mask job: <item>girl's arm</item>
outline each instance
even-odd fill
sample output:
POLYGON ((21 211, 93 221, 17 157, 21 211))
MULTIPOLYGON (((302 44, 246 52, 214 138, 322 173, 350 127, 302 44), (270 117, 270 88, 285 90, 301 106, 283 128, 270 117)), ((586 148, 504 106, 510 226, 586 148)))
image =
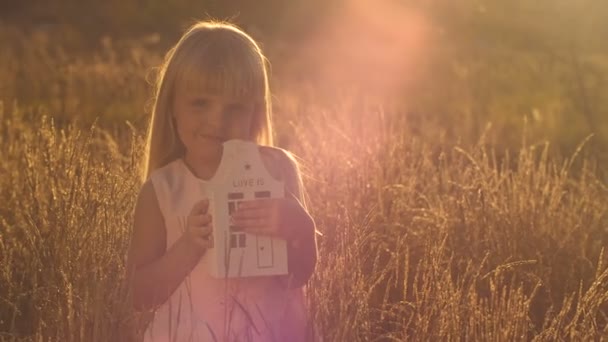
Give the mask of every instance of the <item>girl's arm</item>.
POLYGON ((289 230, 292 238, 288 240, 288 269, 293 278, 289 287, 300 287, 306 284, 312 275, 317 261, 316 229, 314 221, 305 209, 301 177, 297 164, 286 151, 279 149, 272 149, 277 152, 274 158, 280 169, 280 177, 285 184, 286 196, 288 200, 293 201, 297 204, 299 215, 290 215, 295 219, 290 219, 288 223, 289 227, 284 228, 289 230))
POLYGON ((127 266, 127 275, 131 283, 133 294, 133 306, 136 310, 141 311, 152 309, 166 301, 197 263, 201 256, 201 252, 181 238, 166 252, 166 230, 163 218, 152 183, 148 180, 142 187, 135 207, 133 233, 128 255, 127 266))
POLYGON ((289 287, 301 287, 308 281, 313 274, 317 259, 317 250, 315 234, 315 225, 313 220, 308 215, 309 219, 303 221, 293 228, 297 230, 297 236, 292 240, 288 241, 288 267, 289 273, 294 277, 289 287))

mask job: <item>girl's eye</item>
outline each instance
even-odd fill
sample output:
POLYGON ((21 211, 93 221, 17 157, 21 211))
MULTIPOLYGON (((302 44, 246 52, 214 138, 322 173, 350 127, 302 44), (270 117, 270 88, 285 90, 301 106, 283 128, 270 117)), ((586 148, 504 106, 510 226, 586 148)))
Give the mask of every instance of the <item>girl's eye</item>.
POLYGON ((228 106, 227 111, 229 114, 236 115, 243 114, 246 112, 247 108, 248 107, 243 104, 236 104, 228 106))
POLYGON ((208 101, 204 99, 194 99, 191 103, 193 106, 198 107, 206 107, 208 105, 208 101))

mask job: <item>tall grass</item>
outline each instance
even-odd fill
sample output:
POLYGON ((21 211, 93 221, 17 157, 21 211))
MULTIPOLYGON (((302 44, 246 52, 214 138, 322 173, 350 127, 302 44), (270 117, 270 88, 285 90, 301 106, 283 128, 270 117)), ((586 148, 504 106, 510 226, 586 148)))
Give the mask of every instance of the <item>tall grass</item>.
MULTIPOLYGON (((365 126, 352 120, 346 108, 340 113, 321 109, 299 114, 304 120, 290 127, 299 139, 291 142, 293 150, 305 161, 311 210, 323 235, 319 240, 319 262, 308 292, 311 313, 320 334, 330 341, 390 339, 443 340, 597 339, 605 335, 608 286, 605 256, 608 190, 585 164, 576 177, 570 174, 573 157, 558 163, 548 155, 546 145, 524 146, 511 157, 508 153, 499 158, 484 142, 464 149, 444 141, 429 142, 406 136, 404 117, 363 108, 368 114, 365 126)), ((137 169, 142 136, 135 130, 122 141, 116 141, 101 129, 80 130, 73 126, 58 128, 47 118, 33 119, 15 107, 0 119, 2 156, 1 207, 0 329, 3 339, 98 341, 128 339, 136 335, 124 280, 124 260, 130 232, 131 214, 138 186, 137 169)))
POLYGON ((428 340, 506 340, 532 339, 553 340, 558 338, 593 339, 605 335, 607 286, 604 248, 606 241, 608 188, 598 180, 586 160, 575 176, 571 167, 578 155, 561 161, 549 155, 548 143, 531 145, 523 141, 519 151, 498 153, 481 138, 478 144, 461 148, 440 137, 431 142, 409 137, 404 115, 348 105, 321 120, 313 111, 299 114, 311 120, 296 128, 295 136, 306 137, 294 147, 309 165, 312 204, 314 216, 325 235, 321 240, 320 263, 312 285, 314 316, 329 340, 370 340, 381 338, 428 340), (366 114, 364 124, 351 119, 360 117, 353 107, 366 114))
POLYGON ((2 134, 0 140, 2 159, 0 184, 2 203, 0 214, 0 302, 0 338, 9 340, 27 337, 34 339, 73 341, 114 340, 125 334, 124 328, 130 313, 125 299, 124 272, 124 258, 130 230, 131 214, 138 184, 134 171, 135 154, 121 155, 109 136, 94 128, 88 131, 82 131, 72 127, 61 129, 54 127, 52 120, 45 117, 26 121, 18 109, 13 109, 8 116, 0 116, 2 134))

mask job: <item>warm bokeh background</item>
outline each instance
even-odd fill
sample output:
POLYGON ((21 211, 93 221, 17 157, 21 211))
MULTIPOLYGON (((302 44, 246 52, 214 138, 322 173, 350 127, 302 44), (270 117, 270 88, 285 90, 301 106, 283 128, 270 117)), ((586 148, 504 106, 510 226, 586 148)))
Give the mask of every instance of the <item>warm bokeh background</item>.
POLYGON ((1 42, 0 93, 5 103, 17 103, 24 107, 46 105, 55 116, 69 119, 75 116, 98 117, 104 122, 145 122, 150 95, 148 84, 154 77, 152 69, 185 28, 195 20, 209 17, 231 19, 240 24, 262 43, 273 66, 273 79, 277 95, 294 90, 298 93, 305 89, 315 103, 335 104, 337 97, 366 98, 384 105, 387 101, 403 106, 412 124, 429 120, 438 123, 452 135, 475 141, 488 122, 494 123, 493 140, 509 146, 518 145, 524 121, 540 139, 548 139, 561 150, 570 153, 588 134, 595 134, 589 145, 606 154, 608 131, 607 76, 606 46, 608 5, 594 0, 565 1, 561 0, 493 2, 481 1, 379 1, 349 0, 319 1, 220 1, 182 0, 169 2, 112 0, 99 2, 29 0, 0 3, 1 42))
POLYGON ((151 106, 152 84, 164 53, 196 18, 232 19, 261 43, 271 63, 277 143, 301 156, 310 199, 310 209, 324 235, 319 238, 320 260, 309 290, 312 312, 320 334, 330 341, 413 338, 417 340, 552 340, 560 336, 576 340, 606 337, 608 288, 604 248, 608 240, 608 49, 608 2, 600 0, 478 1, 335 0, 247 1, 178 0, 170 2, 148 0, 62 1, 25 0, 0 3, 0 340, 41 339, 103 341, 136 334, 132 313, 125 303, 123 256, 128 243, 132 207, 140 183, 136 176, 143 136, 151 106))

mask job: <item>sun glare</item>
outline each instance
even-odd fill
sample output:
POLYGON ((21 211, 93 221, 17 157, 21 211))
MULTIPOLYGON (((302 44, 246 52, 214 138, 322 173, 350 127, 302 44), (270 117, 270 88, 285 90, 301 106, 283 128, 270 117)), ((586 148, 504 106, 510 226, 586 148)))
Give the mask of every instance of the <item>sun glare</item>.
POLYGON ((315 65, 318 72, 317 77, 321 86, 352 85, 363 87, 367 91, 379 95, 383 94, 387 95, 417 78, 420 70, 419 66, 428 52, 430 26, 428 21, 420 11, 389 0, 372 1, 360 0, 348 0, 335 7, 333 12, 319 27, 300 48, 301 52, 299 55, 315 65))

